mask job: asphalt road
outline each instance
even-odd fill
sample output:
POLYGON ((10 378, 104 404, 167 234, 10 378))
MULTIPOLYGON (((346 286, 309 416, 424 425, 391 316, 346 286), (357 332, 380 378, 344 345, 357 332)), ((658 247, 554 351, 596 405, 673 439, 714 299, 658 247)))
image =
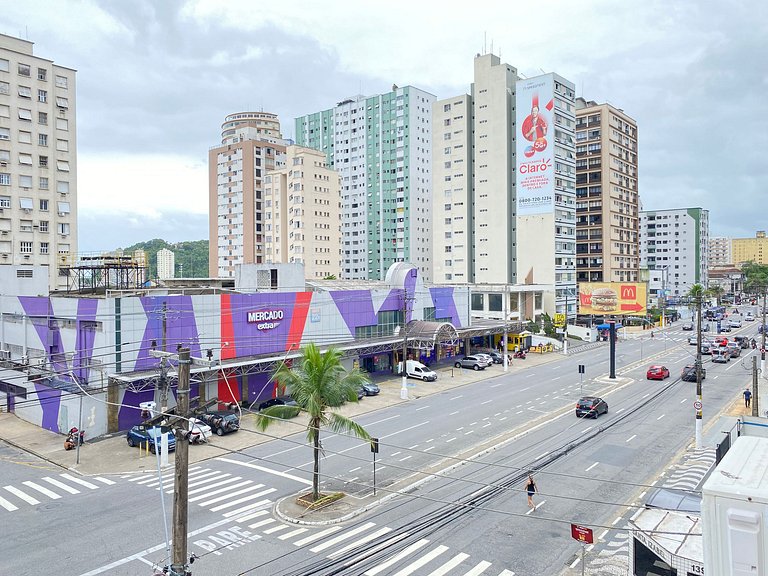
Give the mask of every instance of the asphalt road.
MULTIPOLYGON (((695 347, 687 345, 687 334, 675 328, 653 338, 618 343, 618 382, 606 383, 607 350, 601 347, 518 373, 500 376, 363 416, 358 422, 381 441, 375 482, 380 493, 426 476, 433 479, 345 524, 323 527, 304 527, 282 523, 271 515, 273 502, 308 488, 312 459, 303 433, 195 466, 190 472, 189 551, 203 557, 192 566, 195 574, 422 574, 556 574, 571 561, 579 546, 569 538, 570 521, 610 530, 612 521, 692 439, 694 384, 676 381, 682 367, 691 362, 695 347), (596 420, 576 419, 572 408, 582 392, 577 366, 586 365, 583 393, 599 393, 609 402, 610 412, 596 420), (530 469, 536 469, 538 510, 528 515, 521 477, 530 469), (652 363, 665 364, 673 376, 663 383, 645 381, 645 369, 652 363), (495 448, 468 461, 478 446, 495 448), (365 559, 359 556, 370 547, 377 547, 365 559)), ((165 564, 167 556, 157 480, 153 475, 91 479, 87 487, 62 476, 60 471, 34 468, 40 463, 14 461, 24 455, 0 453, 0 471, 4 486, 21 487, 40 502, 12 510, 13 523, 1 522, 6 551, 0 564, 3 574, 37 574, 42 566, 59 566, 58 574, 152 574, 152 563, 165 564), (23 483, 30 482, 59 495, 57 499, 23 483)), ((351 438, 324 433, 323 489, 341 489, 363 497, 371 493, 373 466, 369 446, 351 438)), ((706 365, 708 372, 704 387, 705 425, 741 391, 749 378, 749 359, 744 356, 726 365, 706 365)), ((165 504, 170 518, 172 491, 166 478, 165 504)), ((739 333, 754 334, 757 330, 746 324, 739 333)))

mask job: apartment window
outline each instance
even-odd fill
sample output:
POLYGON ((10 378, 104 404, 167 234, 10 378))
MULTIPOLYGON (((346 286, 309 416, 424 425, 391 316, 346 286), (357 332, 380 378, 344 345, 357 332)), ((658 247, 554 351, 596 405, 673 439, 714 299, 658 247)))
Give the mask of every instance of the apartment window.
POLYGON ((48 135, 46 134, 42 133, 38 134, 38 145, 40 146, 47 147, 48 143, 48 135))
POLYGON ((39 180, 39 188, 42 190, 48 190, 49 188, 49 181, 48 177, 40 177, 39 180))
POLYGON ((19 131, 18 134, 18 139, 19 143, 24 143, 31 144, 32 142, 32 133, 28 131, 19 131))
POLYGON ((19 63, 18 66, 18 75, 28 77, 30 77, 31 73, 31 69, 30 65, 21 63, 19 63))
POLYGON ((503 294, 489 294, 488 303, 489 301, 489 311, 496 311, 500 312, 503 311, 503 294))
POLYGON ((19 243, 20 247, 20 253, 25 254, 31 254, 33 250, 33 242, 29 241, 22 241, 19 243))
POLYGON ((49 209, 49 201, 46 199, 40 199, 39 202, 39 209, 42 211, 48 211, 49 209))
POLYGON ((29 189, 32 187, 32 176, 26 175, 23 175, 19 176, 19 184, 22 188, 29 189))
POLYGON ((0 117, 9 118, 10 118, 10 107, 7 105, 0 105, 0 117))
POLYGON ((63 118, 56 118, 56 128, 57 130, 68 131, 68 120, 63 118))
POLYGON ((5 82, 0 82, 0 94, 9 95, 10 93, 10 87, 9 83, 5 82))
POLYGON ((69 253, 70 249, 70 245, 68 244, 59 244, 58 247, 58 253, 61 254, 65 254, 69 253))
POLYGON ((29 109, 18 108, 18 116, 20 120, 30 121, 31 123, 32 117, 32 111, 29 109))
POLYGON ((38 123, 42 125, 47 125, 48 123, 48 114, 45 112, 38 112, 38 123))
POLYGON ((42 103, 46 103, 47 101, 47 91, 38 89, 38 101, 42 103))
POLYGON ((22 197, 18 200, 20 200, 20 208, 26 210, 32 210, 34 206, 34 203, 32 198, 28 197, 22 197))
POLYGON ((7 128, 0 128, 0 140, 10 140, 10 130, 7 128))
POLYGON ((42 219, 39 223, 39 231, 47 233, 49 230, 49 222, 47 221, 42 221, 42 219))
POLYGON ((11 175, 8 173, 0 173, 0 185, 7 186, 11 185, 11 175))
POLYGON ((58 139, 57 140, 56 149, 59 151, 67 152, 69 151, 68 144, 68 140, 58 139))
POLYGON ((11 198, 8 196, 0 196, 0 208, 10 208, 11 206, 11 198))
POLYGON ((65 194, 69 192, 69 182, 65 181, 57 181, 57 192, 64 194, 65 194))
POLYGON ((5 59, 0 59, 0 71, 5 72, 9 72, 9 60, 5 59))
POLYGON ((48 167, 48 156, 39 156, 39 166, 42 167, 48 167))
POLYGON ((37 77, 39 81, 47 81, 47 70, 43 68, 38 68, 37 77))
POLYGON ((10 151, 8 150, 0 150, 0 165, 6 164, 11 161, 10 160, 10 151))
POLYGON ((70 212, 70 203, 68 202, 57 202, 57 210, 59 214, 69 214, 70 212))
POLYGON ((471 294, 471 309, 473 310, 480 311, 484 310, 484 294, 471 294))
POLYGON ((59 223, 57 227, 58 227, 58 233, 64 235, 68 235, 70 232, 70 224, 68 223, 59 223))
POLYGON ((20 153, 19 156, 19 163, 23 165, 32 165, 32 154, 20 153))
POLYGON ((31 98, 32 94, 31 88, 26 86, 19 86, 18 89, 18 93, 19 97, 26 98, 31 98))
POLYGON ((68 88, 68 81, 67 77, 63 76, 57 75, 55 81, 56 87, 66 89, 68 88))
POLYGON ((58 160, 57 163, 57 170, 64 172, 69 172, 70 170, 69 166, 69 162, 67 161, 58 160))
MULTIPOLYGON (((447 112, 451 110, 451 104, 444 104, 444 112, 447 112)), ((7 64, 7 61, 6 62, 7 64)))
POLYGON ((68 99, 63 97, 56 97, 56 105, 60 108, 64 108, 64 109, 68 108, 68 99))
POLYGON ((23 219, 19 221, 19 228, 21 232, 31 232, 33 231, 33 227, 32 220, 27 220, 23 219))
POLYGON ((49 254, 49 243, 47 242, 41 242, 40 245, 40 253, 41 255, 45 255, 49 254))

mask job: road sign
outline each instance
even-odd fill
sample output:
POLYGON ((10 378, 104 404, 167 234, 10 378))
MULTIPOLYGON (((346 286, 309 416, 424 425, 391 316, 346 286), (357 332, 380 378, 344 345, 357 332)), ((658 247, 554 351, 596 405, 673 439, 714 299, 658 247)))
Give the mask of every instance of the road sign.
POLYGON ((373 437, 371 437, 370 444, 371 448, 371 452, 375 454, 379 452, 379 438, 373 437))
POLYGON ((764 354, 766 350, 765 348, 761 348, 761 353, 762 353, 764 354))
POLYGON ((694 404, 694 408, 697 410, 701 410, 703 405, 702 406, 702 402, 698 401, 695 401, 694 404))
POLYGON ((579 364, 578 367, 578 373, 580 374, 584 374, 585 372, 585 365, 581 364, 579 364))
POLYGON ((575 524, 571 524, 571 532, 572 538, 580 542, 589 544, 593 544, 593 533, 592 529, 575 524))
POLYGON ((566 323, 566 315, 563 313, 555 313, 554 316, 554 322, 553 322, 555 327, 564 327, 566 323))

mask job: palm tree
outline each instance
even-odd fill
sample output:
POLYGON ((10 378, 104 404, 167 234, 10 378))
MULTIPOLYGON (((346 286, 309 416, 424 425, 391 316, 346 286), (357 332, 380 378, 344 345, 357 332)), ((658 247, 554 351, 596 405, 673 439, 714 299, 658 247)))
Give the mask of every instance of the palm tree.
POLYGON ((331 410, 340 406, 347 402, 358 402, 358 389, 369 380, 367 376, 358 370, 347 371, 341 364, 341 351, 331 347, 323 354, 313 342, 302 349, 299 358, 294 360, 292 368, 282 363, 273 376, 280 386, 284 386, 296 402, 296 406, 281 405, 269 407, 258 414, 256 421, 256 427, 263 431, 276 421, 293 417, 304 411, 310 419, 307 425, 307 440, 313 446, 314 458, 312 501, 316 502, 320 498, 319 487, 319 465, 322 446, 320 439, 320 427, 325 426, 335 433, 351 433, 364 440, 370 440, 370 435, 357 423, 331 410))
POLYGON ((713 297, 717 300, 718 304, 720 303, 720 299, 725 291, 722 286, 718 285, 713 285, 706 290, 706 295, 713 297))

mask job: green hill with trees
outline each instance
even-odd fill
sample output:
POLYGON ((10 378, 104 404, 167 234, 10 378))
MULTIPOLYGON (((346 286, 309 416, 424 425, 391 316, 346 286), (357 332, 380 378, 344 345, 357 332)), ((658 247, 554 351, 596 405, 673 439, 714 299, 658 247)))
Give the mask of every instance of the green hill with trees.
POLYGON ((149 268, 148 278, 153 280, 157 278, 157 252, 165 247, 175 253, 175 277, 200 278, 208 276, 208 240, 186 241, 171 244, 161 239, 154 239, 149 241, 137 243, 122 249, 126 254, 139 249, 144 250, 147 256, 149 268))

